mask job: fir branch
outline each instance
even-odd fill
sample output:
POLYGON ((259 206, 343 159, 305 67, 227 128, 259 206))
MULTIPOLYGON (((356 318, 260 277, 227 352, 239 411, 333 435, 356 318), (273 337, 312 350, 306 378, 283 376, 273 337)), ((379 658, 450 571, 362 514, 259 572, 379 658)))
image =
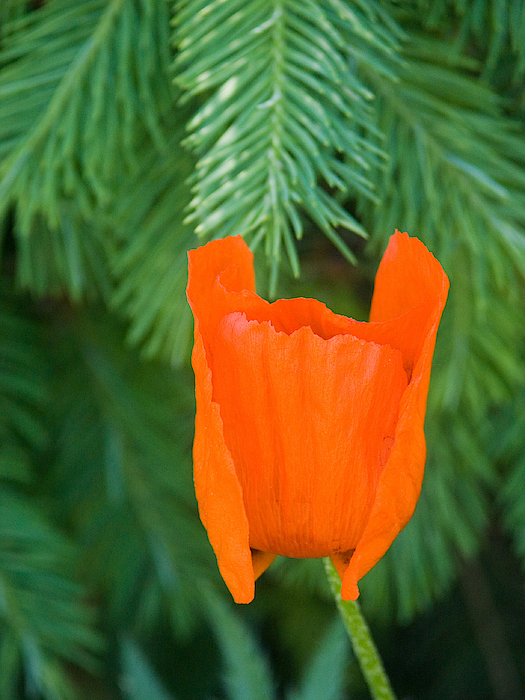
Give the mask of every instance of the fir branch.
POLYGON ((0 476, 0 697, 15 697, 14 691, 22 674, 28 692, 49 699, 74 697, 66 662, 73 662, 90 669, 95 668, 95 653, 101 650, 101 641, 94 628, 94 613, 84 602, 82 588, 76 583, 73 575, 77 552, 56 528, 47 515, 42 499, 31 495, 30 489, 34 483, 34 460, 47 445, 49 427, 43 422, 50 401, 49 370, 42 347, 43 334, 40 328, 21 313, 14 298, 7 296, 4 291, 0 315, 0 476))
MULTIPOLYGON (((437 255, 451 277, 451 296, 444 318, 457 312, 463 321, 456 323, 448 342, 456 344, 445 361, 450 364, 450 386, 455 385, 444 404, 456 406, 471 370, 482 387, 493 381, 494 370, 513 384, 522 371, 519 354, 501 352, 496 326, 506 324, 506 337, 519 342, 521 325, 513 312, 501 316, 494 312, 496 306, 511 302, 515 307, 521 298, 521 279, 525 272, 525 174, 525 143, 520 125, 502 116, 498 96, 478 82, 444 66, 442 57, 447 56, 447 45, 435 42, 413 44, 407 52, 407 59, 400 71, 402 80, 396 87, 389 81, 374 79, 379 101, 380 127, 388 136, 389 163, 385 170, 376 169, 372 175, 384 206, 375 208, 363 200, 365 222, 373 232, 372 244, 377 247, 396 226, 421 238, 437 255), (494 324, 494 333, 488 330, 494 324)), ((477 399, 472 392, 471 410, 475 413, 481 408, 477 399)), ((480 405, 485 407, 496 392, 490 391, 480 405)))
POLYGON ((523 345, 525 333, 522 321, 525 312, 523 299, 515 296, 511 303, 505 296, 492 293, 485 300, 486 306, 479 310, 477 293, 469 276, 468 255, 463 247, 457 246, 455 253, 455 259, 450 266, 450 275, 453 283, 440 331, 440 340, 436 349, 432 387, 429 397, 429 408, 437 414, 444 408, 454 412, 461 407, 474 419, 475 423, 481 425, 490 407, 507 402, 524 382, 525 372, 525 363, 518 349, 523 345))
POLYGON ((259 645, 249 629, 238 615, 208 587, 202 586, 202 601, 206 608, 210 624, 213 629, 223 657, 226 663, 225 683, 228 693, 229 700, 271 700, 275 698, 274 682, 269 665, 259 645))
MULTIPOLYGON (((47 229, 50 268, 39 276, 38 265, 28 264, 22 277, 24 283, 41 291, 47 283, 52 287, 54 277, 77 299, 88 284, 91 263, 98 268, 92 287, 96 287, 96 276, 108 278, 101 266, 99 241, 82 242, 92 234, 78 224, 81 217, 90 217, 97 207, 112 200, 114 184, 136 168, 136 152, 147 136, 160 148, 166 146, 161 117, 173 98, 169 78, 169 42, 167 6, 162 0, 50 0, 43 7, 9 24, 0 57, 0 217, 13 202, 16 206, 16 230, 22 247, 30 245, 36 216, 40 216, 46 225, 40 227, 40 234, 47 229)), ((25 250, 26 258, 36 260, 25 250)))
POLYGON ((112 239, 95 221, 88 222, 80 215, 77 204, 72 200, 61 199, 57 204, 57 214, 59 218, 59 228, 51 228, 43 215, 36 214, 31 223, 31 230, 29 236, 20 228, 18 218, 14 222, 14 231, 18 242, 17 269, 17 281, 21 288, 30 290, 38 296, 61 296, 66 292, 73 301, 100 299, 109 300, 113 291, 114 282, 111 277, 108 260, 113 250, 112 239))
POLYGON ((340 700, 343 696, 347 666, 351 661, 349 640, 339 616, 330 626, 319 644, 314 656, 306 670, 305 674, 297 691, 292 691, 288 696, 289 700, 340 700))
POLYGON ((298 275, 299 264, 293 239, 303 235, 302 211, 318 225, 350 261, 355 258, 337 230, 341 227, 365 236, 364 228, 340 206, 337 199, 325 192, 321 184, 344 194, 357 191, 368 197, 375 198, 366 172, 380 161, 381 150, 361 135, 363 127, 373 130, 370 90, 357 78, 347 54, 369 64, 371 71, 386 63, 381 58, 395 51, 395 39, 376 3, 341 3, 334 0, 319 3, 288 0, 212 3, 191 0, 180 5, 175 16, 178 26, 175 39, 180 51, 176 63, 177 81, 186 93, 186 100, 203 94, 207 99, 189 124, 188 143, 200 157, 196 169, 194 193, 188 222, 195 222, 199 235, 220 237, 237 233, 251 238, 253 248, 263 240, 271 268, 271 289, 274 294, 282 245, 286 248, 293 272, 298 275))
MULTIPOLYGON (((48 433, 43 419, 49 399, 49 394, 47 382, 48 370, 41 347, 42 335, 38 326, 22 313, 14 297, 4 290, 0 302, 0 399, 0 486, 3 479, 12 483, 29 484, 33 479, 32 462, 34 455, 40 453, 47 443, 48 433)), ((3 284, 7 287, 6 279, 3 284)))
POLYGON ((417 9, 413 14, 415 21, 422 22, 428 28, 434 30, 438 29, 443 35, 452 28, 455 34, 454 49, 458 52, 472 51, 472 43, 483 55, 485 76, 492 76, 497 66, 511 55, 515 58, 514 81, 522 80, 525 75, 525 2, 521 0, 478 0, 474 2, 466 2, 462 0, 440 0, 430 3, 426 0, 418 0, 415 4, 417 9))
POLYGON ((4 35, 5 27, 9 22, 20 17, 27 12, 27 3, 23 0, 4 0, 0 6, 0 48, 1 46, 1 42, 4 35))
POLYGON ((124 697, 128 700, 175 700, 175 696, 167 692, 151 663, 135 640, 127 636, 123 636, 120 641, 120 663, 122 670, 120 684, 124 697))
MULTIPOLYGON (((503 512, 503 518, 506 531, 511 534, 515 550, 525 567, 525 509, 524 505, 525 499, 524 489, 525 477, 525 461, 523 448, 522 444, 522 450, 515 458, 507 475, 506 481, 501 493, 500 501, 503 512)), ((523 394, 520 394, 520 401, 523 401, 523 394)), ((519 421, 523 426, 523 420, 519 421)))
POLYGON ((124 312, 132 320, 127 339, 132 344, 141 343, 146 357, 161 357, 173 365, 179 365, 188 358, 192 335, 192 322, 185 296, 187 277, 187 249, 195 244, 193 231, 182 223, 190 195, 186 182, 193 170, 193 159, 180 148, 181 128, 174 128, 167 149, 160 155, 150 143, 140 155, 141 166, 134 177, 125 180, 115 192, 115 202, 108 212, 105 222, 117 244, 111 256, 112 271, 117 283, 112 302, 114 307, 124 312))
POLYGON ((503 484, 499 493, 498 504, 502 517, 504 528, 512 537, 515 550, 525 568, 525 496, 524 492, 525 478, 525 392, 522 387, 500 410, 495 416, 490 432, 491 448, 491 456, 497 463, 503 473, 503 484))
POLYGON ((50 345, 49 350, 56 377, 53 423, 57 428, 55 439, 56 453, 49 469, 54 491, 62 495, 55 511, 61 522, 68 523, 85 546, 82 552, 82 567, 85 579, 91 586, 105 591, 109 618, 134 629, 153 629, 161 617, 169 619, 178 633, 194 624, 197 599, 195 582, 208 575, 213 562, 211 550, 198 520, 194 501, 190 459, 192 436, 193 389, 190 372, 178 373, 162 365, 142 362, 136 353, 125 349, 123 333, 113 318, 102 315, 91 317, 85 314, 50 345))
POLYGON ((2 369, 0 376, 0 434, 1 442, 0 455, 4 452, 9 453, 11 449, 17 454, 19 450, 40 451, 44 446, 48 437, 42 419, 49 396, 46 381, 48 370, 38 341, 41 337, 39 328, 22 314, 13 299, 4 297, 0 302, 0 365, 2 369))
POLYGON ((15 491, 4 488, 0 491, 0 541, 0 588, 2 603, 1 619, 4 629, 9 629, 18 644, 22 657, 30 652, 33 657, 29 671, 33 676, 32 681, 38 685, 46 685, 46 664, 55 662, 57 657, 71 661, 91 669, 95 668, 93 652, 101 649, 100 638, 93 628, 93 613, 82 601, 80 587, 72 580, 72 568, 75 562, 74 551, 64 539, 47 521, 36 505, 15 491))

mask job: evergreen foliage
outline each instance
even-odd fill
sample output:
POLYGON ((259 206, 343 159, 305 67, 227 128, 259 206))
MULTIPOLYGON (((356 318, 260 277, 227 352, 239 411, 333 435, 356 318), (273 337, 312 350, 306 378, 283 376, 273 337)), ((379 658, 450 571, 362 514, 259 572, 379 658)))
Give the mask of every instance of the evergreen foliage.
POLYGON ((118 244, 112 257, 112 270, 117 281, 112 300, 112 305, 123 310, 132 320, 128 336, 132 343, 142 342, 145 354, 150 357, 161 357, 174 364, 180 364, 188 358, 192 329, 191 314, 185 300, 187 249, 194 244, 194 234, 191 228, 183 223, 185 209, 188 205, 190 196, 187 181, 193 169, 193 159, 180 148, 183 130, 175 127, 167 146, 160 154, 153 144, 147 144, 141 158, 141 166, 132 178, 126 179, 116 191, 114 206, 108 214, 107 228, 113 233, 118 244))
POLYGON ((45 448, 48 434, 42 417, 49 400, 48 369, 42 351, 39 328, 21 314, 17 304, 6 298, 0 316, 1 339, 0 347, 2 423, 0 453, 0 695, 7 700, 17 697, 16 691, 22 671, 28 694, 45 698, 74 697, 74 691, 67 673, 66 662, 72 662, 92 670, 96 669, 95 653, 102 649, 102 641, 94 626, 94 612, 74 575, 78 550, 55 525, 49 514, 49 504, 40 495, 33 463, 36 456, 45 448))
POLYGON ((199 519, 190 475, 194 404, 190 355, 192 324, 185 297, 187 250, 212 238, 242 234, 254 251, 259 286, 271 296, 316 296, 337 312, 363 318, 369 305, 374 269, 394 228, 419 236, 442 262, 452 285, 437 343, 427 418, 428 469, 415 517, 361 584, 363 608, 380 630, 387 659, 399 660, 395 623, 403 622, 417 649, 448 634, 439 664, 426 661, 427 688, 415 681, 403 691, 414 698, 456 697, 450 667, 458 659, 473 659, 471 698, 495 697, 483 678, 482 644, 467 630, 455 643, 458 614, 465 630, 472 629, 456 587, 468 558, 481 558, 505 632, 517 651, 513 663, 525 679, 525 637, 511 622, 523 613, 525 550, 525 111, 525 3, 521 0, 401 0, 182 0, 172 7, 164 0, 3 0, 0 4, 0 694, 1 700, 188 700, 210 697, 311 700, 363 697, 319 562, 276 561, 261 580, 251 608, 232 608, 199 519), (506 561, 503 578, 486 563, 506 561))
POLYGON ((372 94, 349 67, 349 58, 357 59, 375 72, 385 71, 383 57, 395 53, 395 36, 378 3, 366 2, 350 7, 336 0, 316 2, 310 0, 214 2, 193 1, 182 4, 177 13, 179 53, 176 62, 177 80, 188 97, 212 93, 188 124, 191 133, 186 142, 200 155, 196 168, 192 214, 188 220, 196 223, 197 234, 220 237, 242 231, 244 236, 252 236, 254 249, 263 238, 271 266, 270 292, 275 293, 281 248, 284 242, 294 275, 299 275, 299 263, 292 237, 302 238, 302 209, 351 261, 356 258, 336 230, 339 226, 364 235, 364 228, 321 185, 322 180, 331 188, 346 194, 349 190, 374 198, 366 173, 383 153, 363 136, 363 126, 375 132, 370 104, 372 94))
POLYGON ((168 12, 164 0, 54 0, 6 25, 0 56, 0 158, 0 214, 15 203, 16 217, 15 231, 21 242, 21 282, 39 293, 56 292, 52 273, 76 301, 104 275, 104 243, 97 234, 86 235, 82 225, 95 208, 112 202, 115 183, 137 166, 136 151, 146 134, 160 147, 166 144, 160 118, 170 100, 168 33, 168 12), (30 251, 24 244, 36 228, 40 244, 30 251), (49 257, 44 266, 40 258, 44 249, 49 257), (34 224, 37 216, 45 221, 34 224))

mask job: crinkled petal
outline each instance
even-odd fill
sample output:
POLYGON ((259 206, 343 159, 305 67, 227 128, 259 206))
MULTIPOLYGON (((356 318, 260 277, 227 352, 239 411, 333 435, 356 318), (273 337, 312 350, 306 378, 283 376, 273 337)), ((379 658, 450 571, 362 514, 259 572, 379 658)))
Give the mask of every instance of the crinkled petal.
POLYGON ((235 601, 239 603, 250 603, 254 596, 254 572, 249 541, 249 527, 244 507, 241 487, 237 477, 231 455, 224 441, 223 428, 219 407, 212 399, 212 379, 196 319, 195 332, 195 342, 192 358, 192 362, 196 378, 196 402, 197 406, 193 452, 195 489, 201 518, 218 561, 219 570, 235 601))
POLYGON ((414 358, 410 382, 402 398, 395 439, 388 461, 380 478, 373 507, 367 524, 343 577, 342 586, 342 598, 355 600, 358 596, 357 583, 383 556, 396 536, 411 518, 420 494, 426 456, 426 448, 423 428, 432 360, 438 326, 448 293, 448 279, 439 263, 419 240, 397 232, 392 238, 378 270, 372 308, 372 319, 391 324, 392 339, 404 332, 403 319, 415 309, 426 310, 426 315, 420 314, 420 323, 411 329, 415 347, 421 346, 414 358), (397 315, 402 323, 398 334, 395 329, 397 315))
POLYGON ((200 332, 207 352, 213 330, 223 316, 242 307, 242 308, 269 304, 255 294, 255 282, 253 266, 253 255, 240 236, 212 241, 202 247, 188 251, 189 267, 187 296, 195 318, 199 321, 200 332))
POLYGON ((248 602, 253 596, 254 579, 271 563, 275 552, 297 556, 331 556, 343 579, 342 594, 345 599, 358 597, 357 581, 378 561, 413 513, 420 490, 425 458, 423 424, 435 335, 448 290, 448 281, 441 267, 421 242, 398 232, 393 236, 378 271, 370 323, 362 323, 334 314, 318 301, 305 299, 281 300, 272 305, 255 295, 251 252, 240 238, 218 240, 190 253, 188 296, 196 319, 194 359, 197 389, 197 413, 195 447, 195 483, 201 514, 227 585, 238 602, 248 602), (379 454, 375 437, 365 458, 353 427, 346 435, 365 467, 351 470, 339 481, 346 456, 328 457, 340 441, 324 421, 329 410, 339 411, 341 399, 355 397, 358 410, 335 421, 343 435, 365 405, 378 416, 372 420, 384 440, 379 454), (361 369, 361 385, 345 386, 345 378, 356 372, 344 364, 342 374, 334 369, 341 391, 334 393, 323 369, 333 361, 323 354, 329 345, 341 349, 345 358, 357 353, 361 369), (256 459, 266 454, 261 469, 255 468, 254 493, 243 462, 243 451, 228 427, 239 404, 246 404, 234 422, 244 422, 239 439, 247 446, 257 441, 256 459), (399 367, 378 392, 367 368, 375 352, 399 367), (324 517, 317 518, 314 508, 302 508, 301 503, 310 503, 313 492, 322 497, 324 517), (330 552, 310 546, 321 532, 325 549, 329 520, 332 528, 330 552), (259 359, 254 376, 250 376, 254 357, 268 340, 264 350, 267 361, 261 372, 259 359), (302 437, 315 443, 316 459, 310 459, 312 450, 301 448, 302 437), (405 391, 393 377, 409 378, 405 391), (255 407, 255 428, 245 419, 255 407), (370 358, 359 355, 364 347, 373 348, 370 358), (271 541, 271 532, 281 533, 282 542, 271 541), (352 536, 345 540, 338 535, 349 528, 352 536), (261 490, 266 489, 266 504, 260 504, 261 490), (294 481, 301 486, 294 493, 289 484, 294 481), (277 414, 281 426, 269 425, 277 414), (225 332, 230 333, 230 346, 224 344, 225 332), (286 363, 296 368, 286 376, 286 363), (289 467, 277 469, 275 459, 289 467), (225 366, 230 378, 222 382, 225 366), (331 496, 323 491, 323 483, 328 485, 331 496), (342 493, 344 503, 335 507, 342 493), (240 384, 237 368, 242 365, 240 384), (303 381, 303 374, 314 378, 303 381), (368 395, 361 391, 368 384, 368 395))
POLYGON ((374 501, 377 484, 393 443, 400 399, 408 383, 401 353, 390 347, 339 334, 325 341, 305 325, 289 335, 278 331, 268 322, 249 321, 239 312, 225 316, 214 339, 212 365, 214 398, 219 405, 224 425, 224 435, 240 481, 250 529, 250 547, 292 557, 320 557, 353 549, 359 541, 374 501))
POLYGON ((195 319, 195 342, 192 357, 196 388, 196 404, 195 435, 193 451, 195 489, 201 518, 217 558, 221 574, 236 602, 249 603, 254 597, 254 571, 249 543, 249 528, 243 502, 242 492, 230 452, 225 444, 219 406, 213 400, 213 384, 211 371, 208 363, 210 330, 215 326, 220 311, 213 293, 219 276, 227 269, 230 285, 238 290, 254 290, 252 255, 240 237, 220 240, 189 252, 189 277, 187 294, 195 319))

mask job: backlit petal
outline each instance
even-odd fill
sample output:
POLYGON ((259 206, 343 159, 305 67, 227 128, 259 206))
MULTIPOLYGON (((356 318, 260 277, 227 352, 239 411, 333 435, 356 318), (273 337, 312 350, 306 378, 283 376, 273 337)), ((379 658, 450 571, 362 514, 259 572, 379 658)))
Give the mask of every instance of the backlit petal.
POLYGON ((330 556, 343 579, 342 596, 346 599, 358 597, 357 581, 378 561, 413 513, 420 491, 425 459, 423 425, 431 364, 437 328, 447 295, 448 281, 441 267, 421 242, 398 232, 392 237, 377 274, 370 324, 334 314, 316 299, 279 300, 271 305, 255 293, 251 252, 239 237, 215 241, 190 253, 188 296, 196 320, 193 362, 196 378, 197 413, 194 452, 195 485, 201 515, 222 574, 237 603, 253 599, 254 580, 273 560, 275 553, 295 557, 330 556))
POLYGON ((359 541, 374 501, 377 484, 393 443, 401 397, 407 384, 401 353, 387 346, 364 341, 349 335, 338 335, 325 341, 305 326, 290 334, 279 332, 268 322, 249 321, 239 312, 225 317, 215 338, 212 365, 214 399, 220 407, 225 439, 233 459, 242 488, 245 507, 250 527, 250 547, 292 557, 320 557, 354 548, 359 541))
POLYGON ((218 311, 213 292, 217 285, 217 279, 223 271, 229 270, 229 283, 235 290, 254 289, 254 278, 251 252, 240 238, 228 238, 189 252, 189 277, 187 294, 195 319, 195 342, 192 357, 195 379, 197 404, 194 447, 194 480, 200 515, 217 558, 221 574, 236 602, 248 603, 254 597, 254 574, 251 551, 249 545, 249 530, 242 497, 242 492, 229 451, 224 441, 222 421, 218 405, 213 401, 212 375, 208 362, 210 329, 216 324, 218 311))
POLYGON ((211 373, 207 364, 206 356, 196 320, 195 341, 192 362, 196 378, 196 399, 197 407, 193 453, 195 490, 201 519, 207 531, 210 542, 216 555, 221 575, 237 603, 248 603, 254 598, 254 573, 249 542, 249 529, 243 503, 242 492, 229 451, 224 441, 222 421, 218 406, 212 399, 211 373))
POLYGON ((410 335, 405 321, 412 313, 418 321, 411 329, 414 356, 410 383, 402 399, 394 445, 378 485, 376 499, 368 522, 343 578, 342 593, 343 599, 356 599, 358 595, 357 583, 383 556, 396 536, 411 518, 420 494, 426 456, 426 449, 423 428, 432 360, 438 326, 447 297, 449 285, 448 279, 439 263, 420 241, 397 232, 391 239, 377 275, 371 314, 384 321, 394 347, 396 337, 401 339, 403 333, 410 335), (388 321, 390 314, 401 314, 399 330, 395 330, 396 320, 388 321), (414 303, 416 313, 408 307, 414 303))

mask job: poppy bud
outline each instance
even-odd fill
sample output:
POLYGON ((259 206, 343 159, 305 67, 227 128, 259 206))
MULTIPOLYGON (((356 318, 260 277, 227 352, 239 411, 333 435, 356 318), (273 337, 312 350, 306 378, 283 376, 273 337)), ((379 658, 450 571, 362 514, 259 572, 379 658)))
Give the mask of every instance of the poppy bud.
POLYGON ((419 240, 397 231, 391 238, 377 273, 369 324, 334 314, 317 300, 299 298, 268 303, 255 293, 252 253, 240 237, 217 240, 189 252, 188 298, 195 318, 195 341, 192 360, 196 381, 196 419, 194 449, 194 480, 200 515, 216 555, 222 575, 236 602, 250 603, 254 596, 254 581, 278 555, 301 558, 330 556, 342 579, 342 598, 355 600, 359 594, 357 582, 375 565, 413 514, 420 493, 426 454, 423 427, 431 365, 437 329, 448 292, 448 280, 440 264, 419 240))

